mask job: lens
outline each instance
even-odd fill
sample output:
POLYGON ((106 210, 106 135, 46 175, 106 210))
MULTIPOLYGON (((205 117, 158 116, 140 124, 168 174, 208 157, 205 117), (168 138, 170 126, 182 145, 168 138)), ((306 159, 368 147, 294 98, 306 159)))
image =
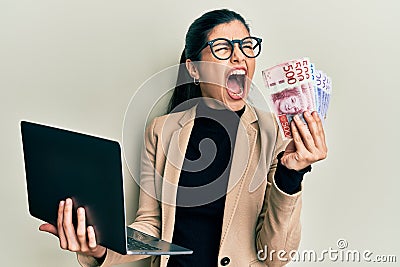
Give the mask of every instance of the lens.
POLYGON ((213 54, 219 59, 222 60, 228 59, 231 56, 233 48, 232 45, 229 40, 220 38, 222 39, 216 39, 211 46, 213 54))
POLYGON ((261 50, 261 39, 260 39, 253 37, 247 37, 243 39, 241 45, 242 52, 248 57, 252 58, 256 57, 260 54, 261 50))

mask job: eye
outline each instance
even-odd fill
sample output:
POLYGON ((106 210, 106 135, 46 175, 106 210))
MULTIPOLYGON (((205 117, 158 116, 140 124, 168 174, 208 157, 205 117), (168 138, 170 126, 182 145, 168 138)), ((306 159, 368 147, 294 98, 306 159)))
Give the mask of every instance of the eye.
POLYGON ((227 41, 221 40, 222 41, 215 42, 212 48, 214 51, 214 52, 218 53, 229 52, 231 50, 231 46, 230 45, 227 41))
POLYGON ((225 51, 229 51, 229 47, 227 46, 217 46, 219 47, 214 47, 214 51, 217 52, 225 51))
POLYGON ((253 50, 253 45, 251 41, 246 41, 242 43, 242 48, 244 49, 253 50))

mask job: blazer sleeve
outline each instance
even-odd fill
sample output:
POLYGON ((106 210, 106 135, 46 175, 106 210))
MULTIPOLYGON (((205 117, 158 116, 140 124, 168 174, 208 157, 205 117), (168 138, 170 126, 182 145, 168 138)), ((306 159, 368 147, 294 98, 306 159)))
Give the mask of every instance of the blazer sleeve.
MULTIPOLYGON (((156 237, 160 237, 160 206, 155 193, 156 174, 155 163, 157 139, 154 133, 157 118, 146 128, 145 135, 145 142, 141 156, 141 167, 139 205, 135 221, 128 226, 156 237)), ((77 258, 80 265, 84 267, 91 267, 98 266, 105 267, 140 260, 149 256, 143 255, 122 255, 109 249, 107 249, 106 257, 102 264, 100 265, 95 258, 78 253, 77 254, 77 258)))
POLYGON ((283 266, 290 261, 289 253, 293 250, 297 250, 299 246, 301 235, 301 230, 300 215, 302 204, 302 190, 292 195, 287 194, 280 190, 275 183, 274 177, 278 161, 277 155, 286 148, 288 141, 283 141, 278 128, 275 148, 273 154, 273 159, 268 174, 267 186, 262 210, 259 217, 256 229, 256 241, 257 251, 263 250, 264 254, 262 255, 265 259, 264 263, 270 267, 283 266))

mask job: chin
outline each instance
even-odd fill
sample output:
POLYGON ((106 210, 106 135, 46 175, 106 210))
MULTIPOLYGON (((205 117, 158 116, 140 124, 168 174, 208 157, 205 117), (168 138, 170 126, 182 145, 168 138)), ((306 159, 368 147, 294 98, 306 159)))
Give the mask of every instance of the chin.
POLYGON ((235 100, 229 99, 229 96, 224 98, 224 103, 230 110, 235 111, 242 109, 245 104, 245 100, 246 99, 242 98, 235 100))

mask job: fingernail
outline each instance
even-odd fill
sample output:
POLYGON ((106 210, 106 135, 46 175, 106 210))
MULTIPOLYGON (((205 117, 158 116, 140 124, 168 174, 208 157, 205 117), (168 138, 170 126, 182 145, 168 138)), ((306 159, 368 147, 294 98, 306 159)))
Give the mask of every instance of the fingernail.
POLYGON ((298 121, 300 119, 298 115, 295 115, 294 118, 294 120, 298 121))
POLYGON ((59 205, 62 206, 64 206, 64 201, 60 201, 59 205))
POLYGON ((304 114, 306 117, 310 117, 310 115, 309 111, 305 111, 304 114))
POLYGON ((78 212, 83 215, 85 211, 84 210, 81 206, 79 209, 78 207, 78 212))

